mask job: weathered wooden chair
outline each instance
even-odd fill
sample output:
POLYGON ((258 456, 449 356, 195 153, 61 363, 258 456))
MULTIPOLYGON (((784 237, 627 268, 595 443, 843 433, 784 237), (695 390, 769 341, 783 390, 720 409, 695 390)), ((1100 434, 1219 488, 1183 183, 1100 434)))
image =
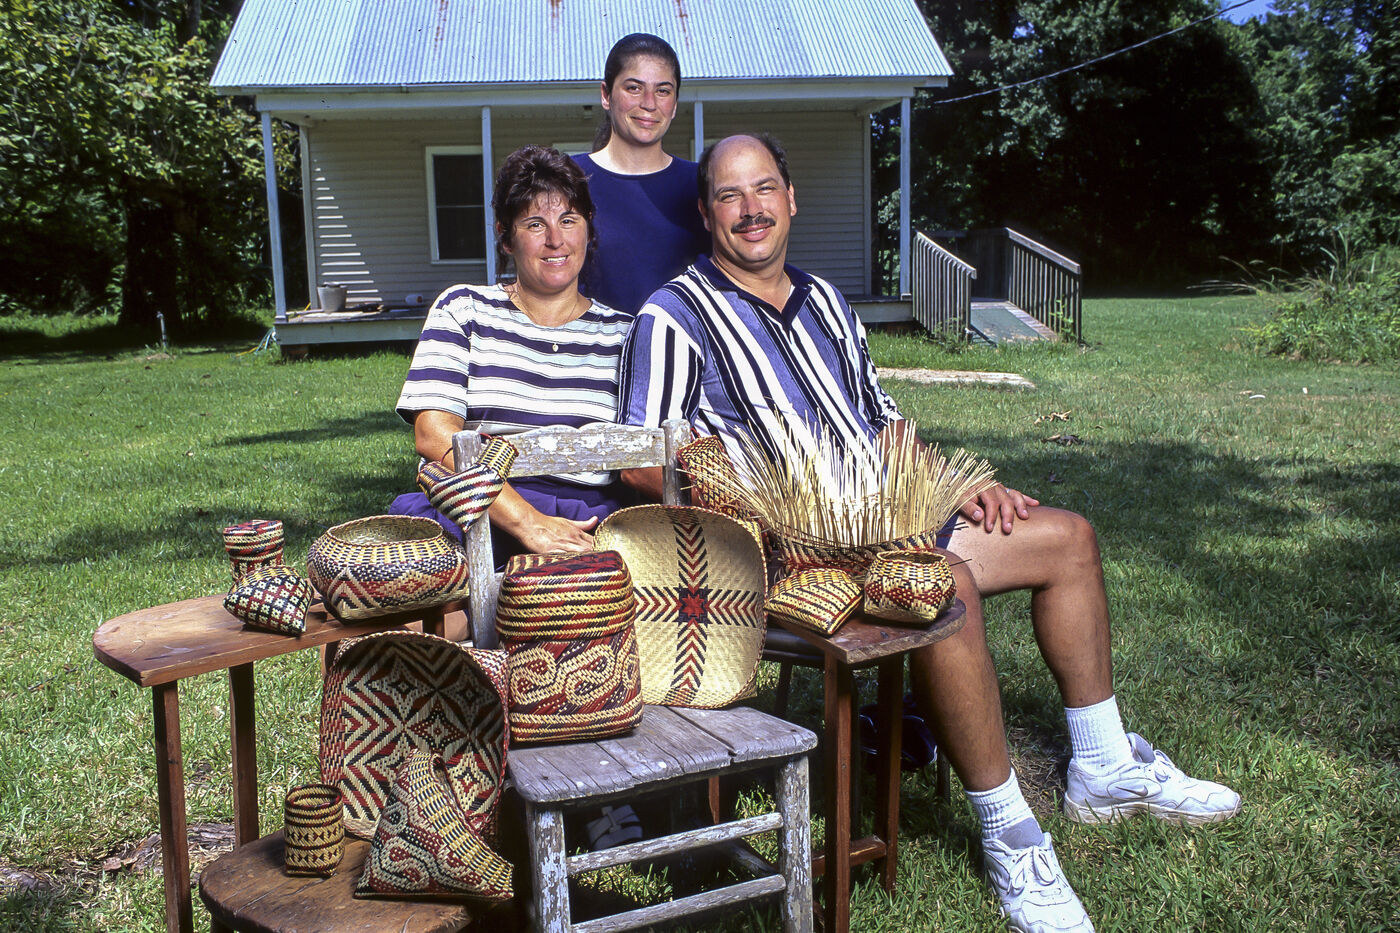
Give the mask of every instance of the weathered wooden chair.
MULTIPOLYGON (((812 732, 747 707, 701 710, 647 706, 642 723, 633 733, 607 740, 513 749, 508 757, 508 773, 525 811, 533 888, 529 910, 535 929, 552 933, 630 929, 775 895, 780 897, 783 930, 811 931, 812 912, 807 755, 817 741, 812 732), (570 878, 607 867, 676 856, 704 847, 737 843, 745 837, 772 829, 779 833, 778 873, 579 924, 572 920, 570 878), (714 777, 758 769, 775 770, 775 811, 583 854, 567 855, 564 815, 653 794, 676 795, 714 777)), ((679 502, 674 450, 690 433, 682 422, 671 422, 659 430, 603 426, 592 429, 545 429, 511 437, 518 450, 511 476, 664 466, 667 503, 679 502)), ((494 622, 499 583, 492 564, 489 519, 483 517, 466 534, 472 574, 470 613, 473 637, 478 646, 496 645, 494 622)), ((456 463, 475 461, 483 440, 470 431, 454 437, 456 463)))

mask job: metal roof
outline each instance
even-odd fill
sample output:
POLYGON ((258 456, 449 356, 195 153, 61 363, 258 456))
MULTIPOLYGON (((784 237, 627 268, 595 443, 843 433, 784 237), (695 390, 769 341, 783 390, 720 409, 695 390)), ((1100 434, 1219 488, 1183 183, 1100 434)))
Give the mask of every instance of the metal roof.
POLYGON ((473 85, 517 85, 598 82, 607 51, 620 36, 647 31, 665 38, 677 50, 685 82, 816 79, 895 79, 920 85, 953 73, 914 0, 245 0, 210 82, 225 92, 310 88, 345 90, 473 85))

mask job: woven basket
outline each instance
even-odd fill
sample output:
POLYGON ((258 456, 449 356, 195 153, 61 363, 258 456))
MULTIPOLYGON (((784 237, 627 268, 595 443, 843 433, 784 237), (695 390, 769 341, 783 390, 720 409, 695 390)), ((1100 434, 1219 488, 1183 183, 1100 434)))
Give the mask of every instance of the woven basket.
POLYGON ((951 605, 956 592, 954 576, 945 556, 929 551, 882 552, 873 559, 864 583, 864 610, 866 614, 901 623, 924 625, 934 620, 938 614, 951 605))
POLYGON ((311 783, 292 788, 286 795, 284 807, 285 868, 289 875, 304 876, 328 876, 333 874, 342 860, 344 849, 343 803, 339 789, 327 784, 311 783))
POLYGON ((308 553, 307 567, 309 580, 322 595, 328 610, 342 621, 352 622, 437 606, 465 598, 468 591, 467 556, 463 548, 432 519, 404 516, 380 515, 355 520, 333 527, 313 542, 308 553))
POLYGON ((337 786, 345 799, 345 828, 353 835, 369 837, 387 800, 397 767, 415 749, 441 755, 474 832, 494 840, 496 811, 505 769, 508 722, 504 686, 505 652, 472 649, 435 636, 409 631, 392 631, 343 641, 325 681, 321 708, 320 759, 322 781, 337 786))
POLYGON ((641 721, 642 707, 637 644, 634 626, 637 606, 627 566, 615 551, 601 551, 542 561, 514 561, 501 582, 496 626, 509 657, 510 728, 512 741, 536 742, 602 738, 631 730, 641 721))
POLYGON ((823 568, 803 570, 778 582, 770 590, 764 607, 770 616, 826 636, 833 635, 861 603, 862 588, 844 571, 823 568))
POLYGON ((263 564, 283 564, 284 530, 281 520, 253 520, 225 527, 222 531, 224 545, 231 562, 233 580, 236 584, 248 570, 263 564))
POLYGON ((441 757, 417 750, 410 753, 396 770, 390 798, 378 820, 365 867, 354 893, 355 897, 477 897, 495 901, 512 898, 512 866, 475 832, 452 791, 441 757))
POLYGON ((285 634, 298 635, 305 631, 305 616, 312 600, 311 586, 291 568, 279 563, 259 565, 248 571, 234 584, 223 603, 226 610, 250 627, 285 634))
POLYGON ((809 569, 821 568, 842 570, 858 582, 862 582, 871 563, 877 555, 885 552, 930 549, 936 547, 936 531, 923 532, 902 538, 870 545, 838 545, 819 540, 790 529, 775 529, 778 548, 784 571, 788 575, 809 569))
POLYGON ((753 532, 730 517, 695 507, 639 506, 618 511, 606 519, 595 532, 594 549, 618 551, 632 576, 637 605, 636 632, 640 658, 642 695, 644 703, 701 708, 718 708, 753 694, 765 630, 765 573, 761 547, 753 532))
POLYGON ((487 441, 477 461, 473 465, 454 473, 437 461, 425 461, 418 474, 417 482, 435 509, 450 518, 464 531, 477 521, 495 500, 503 488, 517 454, 516 449, 503 438, 493 438, 487 441))

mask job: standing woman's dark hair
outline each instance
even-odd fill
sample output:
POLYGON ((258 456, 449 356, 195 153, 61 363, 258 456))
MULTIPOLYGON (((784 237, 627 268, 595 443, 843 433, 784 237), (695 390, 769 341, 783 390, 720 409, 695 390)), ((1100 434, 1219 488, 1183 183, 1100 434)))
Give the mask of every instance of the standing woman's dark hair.
MULTIPOLYGON (((645 33, 635 33, 625 36, 616 42, 610 51, 605 62, 603 83, 610 95, 618 76, 632 59, 639 56, 652 57, 669 64, 674 74, 676 91, 680 91, 681 73, 678 55, 669 43, 657 36, 645 33)), ((612 119, 610 114, 605 113, 604 119, 596 132, 591 151, 598 152, 606 146, 612 136, 612 119)))

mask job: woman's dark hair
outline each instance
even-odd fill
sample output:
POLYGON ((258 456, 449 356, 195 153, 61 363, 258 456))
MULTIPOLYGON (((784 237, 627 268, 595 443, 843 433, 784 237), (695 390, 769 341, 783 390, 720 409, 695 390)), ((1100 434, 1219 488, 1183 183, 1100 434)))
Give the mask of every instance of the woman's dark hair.
MULTIPOLYGON (((618 75, 636 57, 653 57, 670 65, 675 77, 676 92, 680 91, 681 71, 677 54, 669 43, 657 36, 645 33, 635 33, 625 36, 616 42, 608 54, 605 64, 603 83, 611 94, 618 75)), ((612 131, 610 116, 606 115, 596 134, 591 151, 596 152, 604 148, 610 140, 612 131)))
POLYGON ((574 211, 583 216, 587 223, 589 248, 596 246, 594 223, 595 208, 589 192, 586 176, 574 161, 553 148, 528 145, 510 153, 497 175, 491 204, 497 224, 498 248, 513 246, 514 225, 541 194, 556 194, 574 211))

